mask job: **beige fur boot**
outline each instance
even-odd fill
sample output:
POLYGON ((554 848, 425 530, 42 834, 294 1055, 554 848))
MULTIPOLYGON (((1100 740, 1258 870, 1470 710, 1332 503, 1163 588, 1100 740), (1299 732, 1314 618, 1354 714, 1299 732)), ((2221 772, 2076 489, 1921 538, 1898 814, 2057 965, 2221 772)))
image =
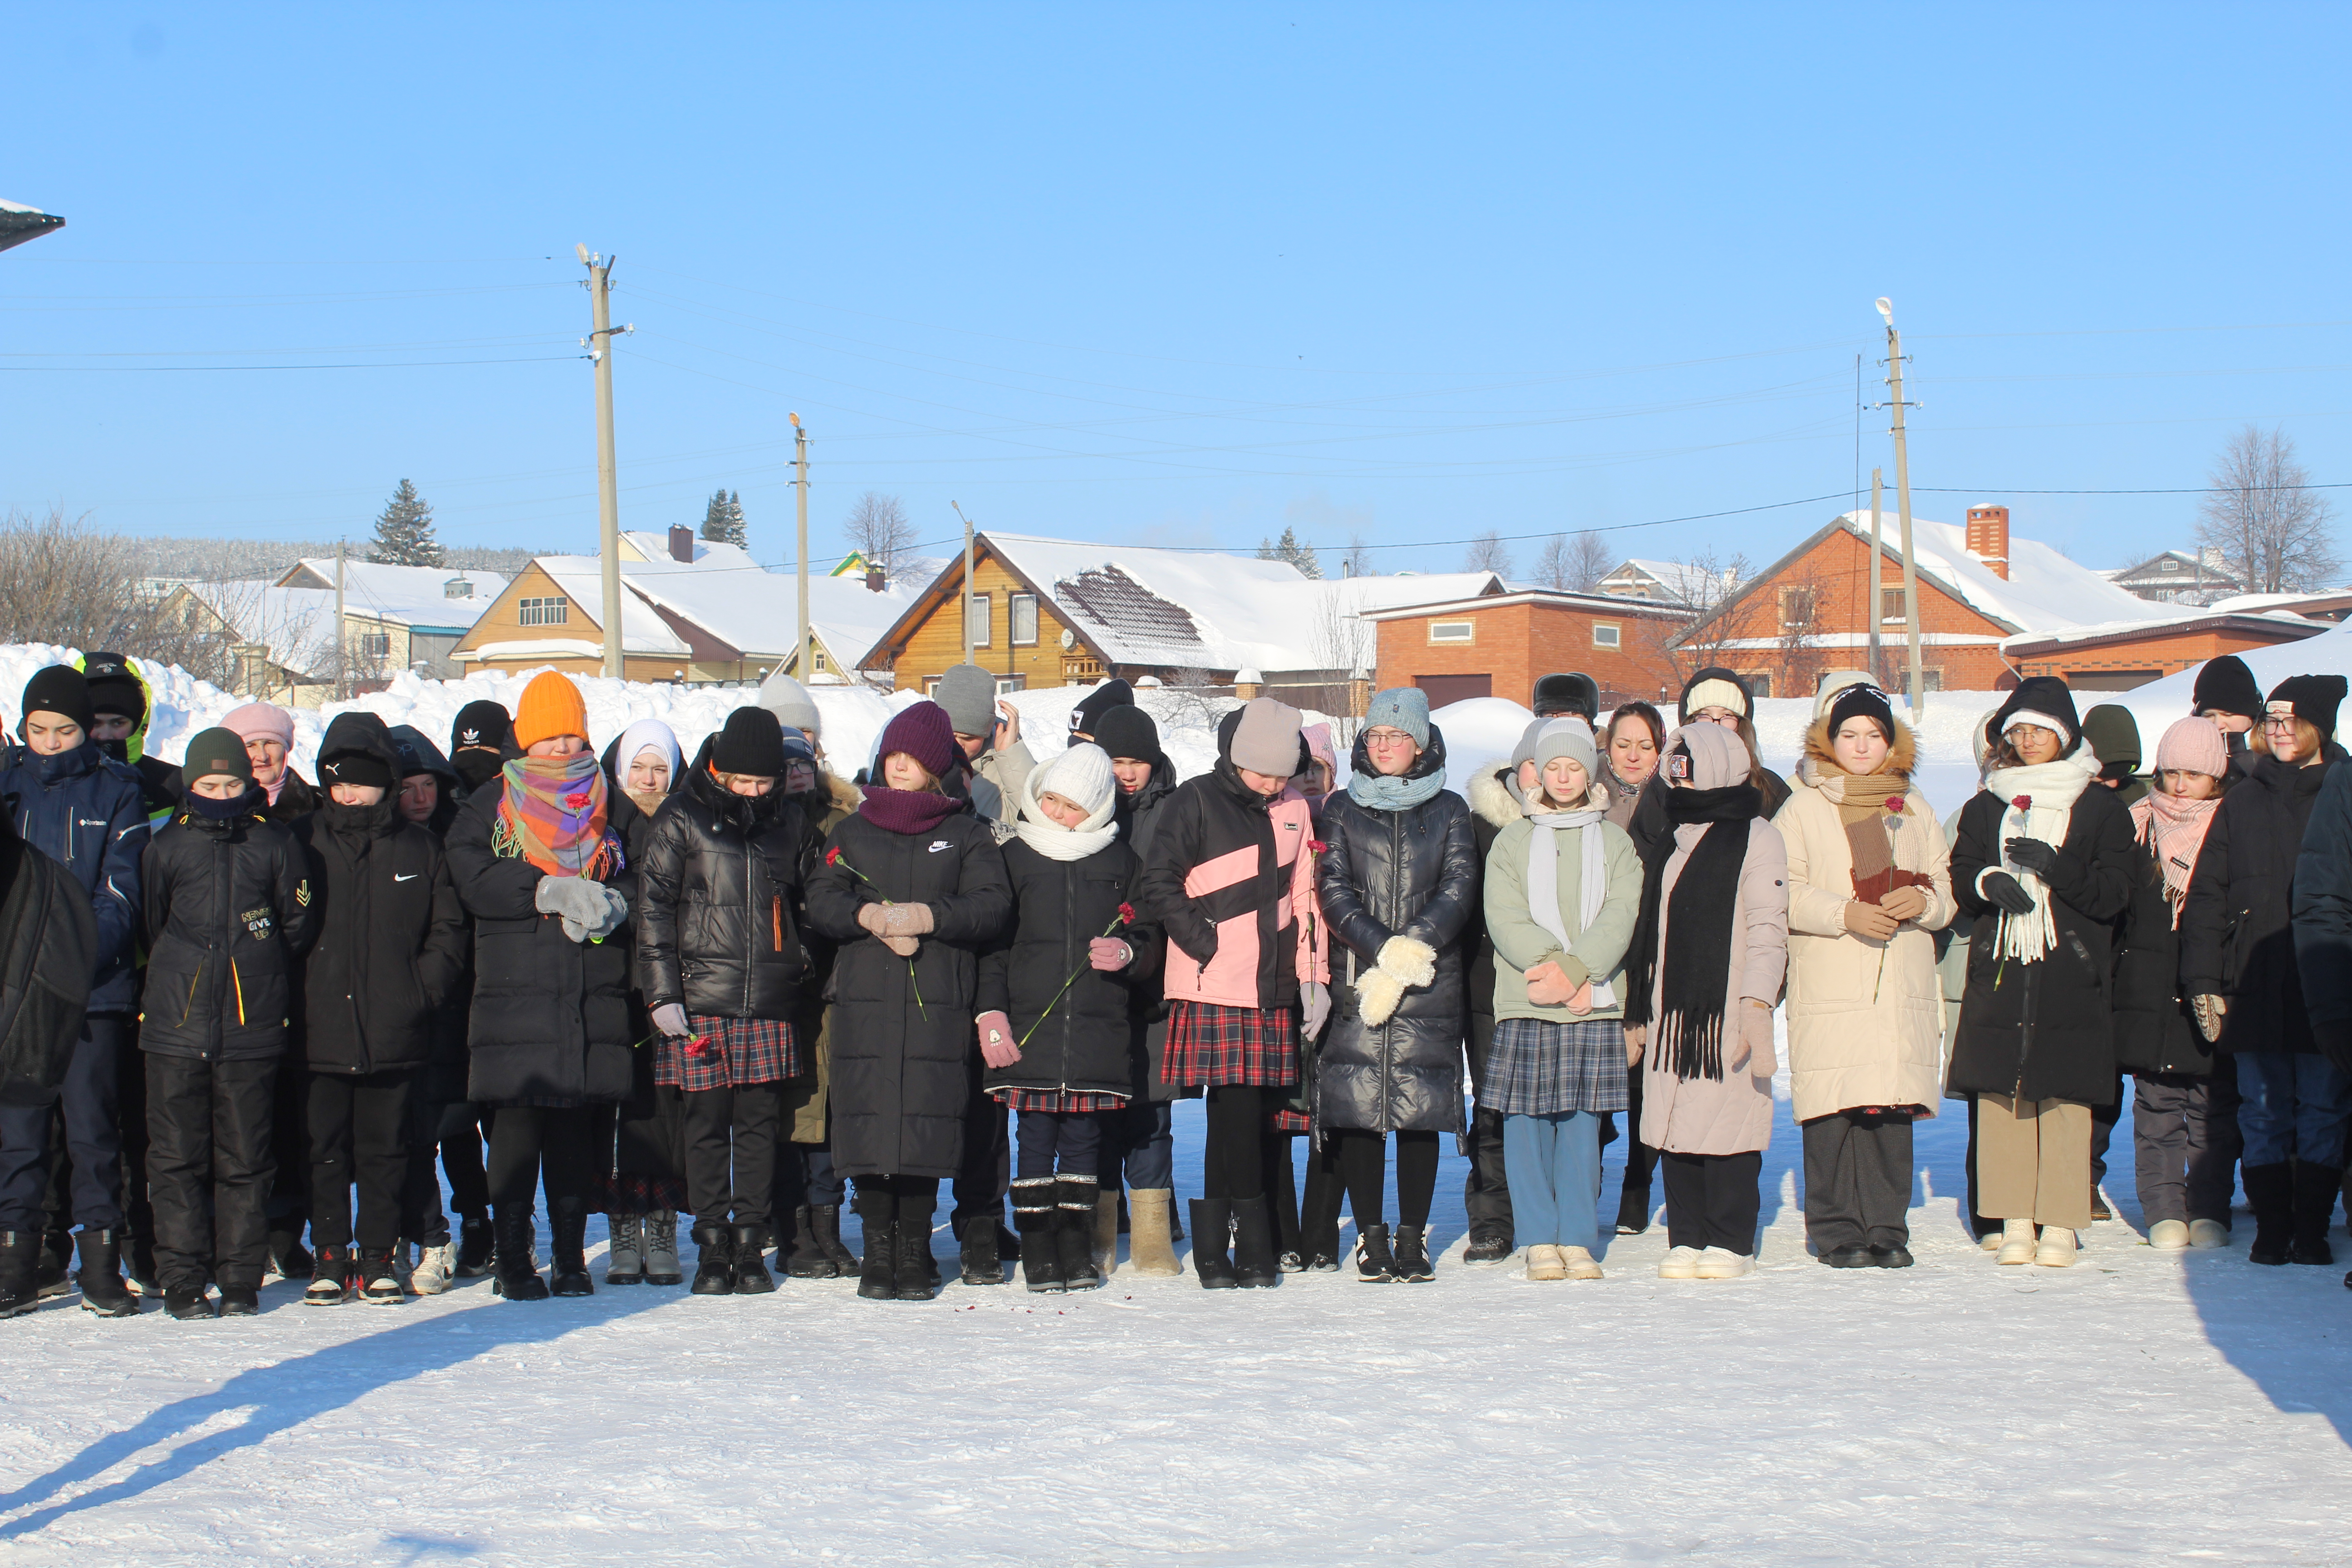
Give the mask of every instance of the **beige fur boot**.
POLYGON ((1129 1215, 1129 1264, 1139 1275, 1149 1277, 1174 1277, 1182 1271, 1174 1251, 1171 1226, 1172 1193, 1170 1189, 1129 1189, 1128 1194, 1129 1215))
POLYGON ((1094 1218, 1092 1246, 1101 1275, 1107 1280, 1115 1273, 1118 1260, 1118 1213, 1120 1200, 1118 1191, 1098 1193, 1094 1218))

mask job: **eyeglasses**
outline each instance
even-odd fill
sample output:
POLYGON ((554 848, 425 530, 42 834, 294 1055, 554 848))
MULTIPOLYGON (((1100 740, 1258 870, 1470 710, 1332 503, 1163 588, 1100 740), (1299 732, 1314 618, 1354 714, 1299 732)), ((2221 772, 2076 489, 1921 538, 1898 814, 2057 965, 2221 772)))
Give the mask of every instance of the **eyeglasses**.
POLYGON ((1364 740, 1369 746, 1384 749, 1412 745, 1412 738, 1405 732, 1391 729, 1375 729, 1365 731, 1364 740))
POLYGON ((2263 721, 2265 730, 2293 731, 2297 721, 2294 716, 2286 717, 2266 717, 2263 721))

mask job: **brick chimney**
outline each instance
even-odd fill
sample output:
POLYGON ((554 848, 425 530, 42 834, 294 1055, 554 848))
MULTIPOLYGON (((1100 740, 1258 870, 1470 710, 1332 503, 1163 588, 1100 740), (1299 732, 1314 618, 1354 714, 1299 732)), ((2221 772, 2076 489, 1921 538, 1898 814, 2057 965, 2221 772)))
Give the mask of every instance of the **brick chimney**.
POLYGON ((668 531, 668 552, 671 558, 677 563, 691 564, 694 560, 695 534, 688 526, 672 524, 668 531))
POLYGON ((1970 506, 1967 511, 1965 549, 1993 574, 2005 580, 2009 577, 2010 533, 2010 512, 2006 506, 1988 505, 1970 506))
POLYGON ((869 592, 879 594, 885 592, 887 588, 886 574, 878 568, 869 567, 865 575, 866 586, 869 592))

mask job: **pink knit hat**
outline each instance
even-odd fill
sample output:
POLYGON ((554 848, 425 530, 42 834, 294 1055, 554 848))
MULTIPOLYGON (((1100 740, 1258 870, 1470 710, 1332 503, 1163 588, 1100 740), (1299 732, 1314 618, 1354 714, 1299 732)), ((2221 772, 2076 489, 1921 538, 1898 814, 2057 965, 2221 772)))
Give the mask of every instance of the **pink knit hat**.
POLYGON ((291 714, 278 706, 267 702, 256 701, 235 708, 222 718, 219 724, 247 742, 259 739, 275 739, 290 748, 294 739, 294 721, 291 714))
POLYGON ((2192 717, 2178 721, 2168 727, 2159 741, 2156 755, 2156 768, 2159 771, 2182 771, 2221 777, 2227 773, 2229 754, 2226 740, 2219 727, 2209 718, 2192 717))

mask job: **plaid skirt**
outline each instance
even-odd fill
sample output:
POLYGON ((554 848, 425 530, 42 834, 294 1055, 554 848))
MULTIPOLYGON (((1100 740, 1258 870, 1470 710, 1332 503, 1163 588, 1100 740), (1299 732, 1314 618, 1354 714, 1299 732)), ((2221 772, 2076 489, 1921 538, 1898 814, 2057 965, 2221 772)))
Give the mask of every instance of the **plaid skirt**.
POLYGON ((1171 1005, 1160 1079, 1169 1087, 1245 1085, 1288 1088, 1297 1081, 1297 1016, 1290 1008, 1255 1009, 1178 1000, 1171 1005))
POLYGON ((1123 1109, 1128 1098, 1115 1093, 1017 1088, 1007 1086, 991 1091, 992 1098, 1017 1113, 1025 1111, 1061 1114, 1094 1114, 1123 1109))
POLYGON ((1627 1110, 1627 1068, 1622 1023, 1617 1019, 1557 1023, 1533 1018, 1506 1018, 1497 1023, 1478 1100, 1480 1107, 1503 1114, 1551 1115, 1573 1111, 1609 1112, 1627 1110))
POLYGON ((694 1046, 663 1036, 656 1046, 655 1082, 689 1092, 777 1081, 801 1076, 804 1072, 793 1026, 785 1020, 728 1018, 689 1015, 689 1024, 700 1040, 694 1046))

